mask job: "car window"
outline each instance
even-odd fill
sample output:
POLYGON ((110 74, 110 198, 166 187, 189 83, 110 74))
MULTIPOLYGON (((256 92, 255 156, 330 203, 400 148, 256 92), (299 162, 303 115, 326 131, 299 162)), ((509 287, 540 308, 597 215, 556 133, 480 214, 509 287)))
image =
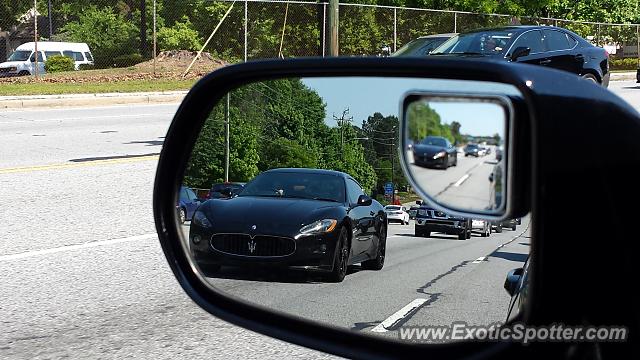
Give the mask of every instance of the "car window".
POLYGON ((567 37, 566 33, 560 31, 552 30, 544 30, 545 40, 546 45, 549 51, 565 50, 572 48, 574 43, 570 43, 567 37))
POLYGON ((46 59, 49 59, 51 57, 56 56, 60 56, 63 54, 59 51, 45 51, 46 59))
POLYGON ((83 61, 85 60, 83 54, 80 52, 73 52, 73 56, 75 61, 83 61))
POLYGON ((188 201, 189 199, 187 193, 186 188, 182 188, 180 192, 180 200, 183 201, 188 201))
POLYGON ((8 61, 25 61, 30 58, 29 57, 31 53, 31 51, 23 51, 21 50, 13 52, 7 60, 8 61))
POLYGON ((540 31, 536 30, 532 30, 524 33, 517 39, 511 49, 512 51, 518 47, 527 47, 531 49, 530 54, 540 53, 544 51, 544 47, 542 39, 542 35, 540 31))
MULTIPOLYGON (((43 52, 39 51, 38 52, 38 62, 42 62, 44 58, 43 52)), ((31 62, 35 62, 36 61, 35 56, 36 55, 34 51, 33 55, 32 53, 30 59, 31 62)))
POLYGON ((351 179, 347 179, 346 184, 347 184, 347 188, 349 201, 351 204, 357 204, 358 199, 360 195, 364 195, 364 193, 361 188, 355 181, 351 179))
POLYGON ((197 196, 192 189, 188 188, 186 190, 187 195, 189 200, 193 201, 193 200, 197 199, 197 196))
POLYGON ((93 58, 91 53, 89 52, 85 52, 84 54, 87 60, 89 61, 93 61, 93 58))

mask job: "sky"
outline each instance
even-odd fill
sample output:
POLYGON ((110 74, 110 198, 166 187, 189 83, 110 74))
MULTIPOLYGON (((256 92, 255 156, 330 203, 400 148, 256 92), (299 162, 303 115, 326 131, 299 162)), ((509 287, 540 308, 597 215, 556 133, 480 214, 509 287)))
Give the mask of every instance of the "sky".
MULTIPOLYGON (((324 78, 306 78, 302 80, 307 86, 317 91, 326 104, 327 117, 325 121, 329 126, 336 126, 333 115, 340 116, 345 108, 349 108, 349 115, 353 117, 353 125, 362 126, 362 121, 375 112, 379 112, 385 116, 390 115, 399 116, 400 103, 406 93, 412 91, 466 92, 519 95, 518 90, 511 85, 486 82, 459 80, 406 78, 362 77, 328 77, 324 78)), ((440 115, 443 122, 448 123, 455 121, 461 122, 461 133, 477 136, 490 136, 498 132, 503 137, 504 116, 499 113, 496 105, 477 104, 472 105, 459 103, 432 103, 431 105, 440 115)))

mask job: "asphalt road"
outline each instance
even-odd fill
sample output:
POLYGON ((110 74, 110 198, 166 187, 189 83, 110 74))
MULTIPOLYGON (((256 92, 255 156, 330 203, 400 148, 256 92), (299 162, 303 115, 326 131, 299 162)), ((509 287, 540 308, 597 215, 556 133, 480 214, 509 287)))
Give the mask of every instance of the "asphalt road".
POLYGON ((486 210, 491 204, 491 185, 489 177, 497 163, 495 156, 495 147, 491 147, 492 151, 489 155, 477 157, 465 157, 463 153, 457 153, 458 159, 457 166, 453 166, 446 169, 436 168, 429 168, 410 164, 409 170, 417 184, 427 184, 430 195, 442 203, 450 206, 480 210, 486 210))
MULTIPOLYGON (((64 358, 225 358, 328 358, 325 354, 277 341, 220 321, 201 310, 182 292, 169 270, 154 233, 151 204, 153 179, 162 140, 176 106, 172 105, 117 106, 104 108, 7 111, 0 113, 0 192, 4 204, 0 209, 0 266, 3 288, 0 305, 0 359, 64 358)), ((508 297, 502 288, 505 272, 522 264, 530 242, 524 224, 515 231, 462 241, 446 236, 413 238, 412 226, 392 225, 385 268, 378 272, 353 270, 342 284, 328 284, 316 281, 290 282, 274 280, 258 282, 255 278, 212 279, 218 287, 285 311, 380 336, 394 336, 396 326, 448 324, 457 319, 477 323, 504 319, 508 297), (418 310, 382 332, 371 331, 403 307, 417 299, 424 301, 418 310)), ((634 82, 613 82, 610 88, 640 110, 640 90, 634 82)))

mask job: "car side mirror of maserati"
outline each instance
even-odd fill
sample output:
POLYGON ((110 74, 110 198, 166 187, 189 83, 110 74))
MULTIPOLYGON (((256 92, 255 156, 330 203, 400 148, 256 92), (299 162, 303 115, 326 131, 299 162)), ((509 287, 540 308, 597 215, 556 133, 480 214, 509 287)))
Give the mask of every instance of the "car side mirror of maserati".
MULTIPOLYGON (((351 58, 269 60, 224 66, 197 82, 181 103, 166 136, 156 172, 154 210, 156 227, 167 262, 186 293, 206 311, 224 320, 279 339, 349 358, 385 358, 406 357, 487 358, 513 345, 493 342, 420 343, 400 336, 403 330, 443 323, 429 323, 429 319, 445 320, 440 311, 451 303, 459 316, 478 314, 483 305, 502 322, 505 313, 479 301, 471 311, 459 311, 452 283, 487 264, 514 261, 507 249, 484 261, 467 261, 481 256, 485 258, 492 243, 504 243, 512 232, 503 232, 494 240, 469 240, 481 253, 452 256, 462 262, 453 268, 439 257, 422 257, 419 248, 428 243, 430 249, 463 248, 463 243, 449 244, 444 236, 469 239, 478 222, 486 234, 515 218, 525 218, 535 207, 532 199, 542 185, 547 190, 562 178, 536 178, 540 167, 549 172, 566 170, 572 163, 557 164, 543 156, 557 156, 539 143, 538 125, 557 131, 545 137, 545 142, 564 145, 567 112, 547 113, 550 99, 567 97, 557 89, 559 83, 578 94, 565 102, 567 107, 581 107, 597 95, 600 113, 614 113, 617 120, 634 110, 611 111, 618 98, 597 86, 590 87, 573 74, 517 63, 468 59, 418 58, 351 58), (242 184, 242 190, 232 198, 207 200, 193 211, 192 220, 184 223, 177 218, 176 205, 181 187, 208 189, 221 182, 242 184), (413 200, 418 206, 415 229, 431 220, 435 227, 414 236, 408 215, 399 209, 413 200), (500 159, 478 150, 499 148, 500 159), (448 231, 447 225, 457 232, 429 237, 430 232, 448 231), (465 150, 448 152, 452 141, 465 150), (344 202, 355 199, 358 206, 351 209, 344 202), (371 282, 376 275, 384 281, 371 282), (374 199, 363 194, 378 194, 374 199)), ((554 278, 537 277, 533 266, 529 287, 554 278)), ((546 292, 531 291, 526 301, 533 303, 546 292)), ((504 284, 504 272, 497 271, 496 288, 504 284)), ((548 194, 564 196, 568 186, 548 194)), ((512 245, 527 246, 525 236, 512 245)))

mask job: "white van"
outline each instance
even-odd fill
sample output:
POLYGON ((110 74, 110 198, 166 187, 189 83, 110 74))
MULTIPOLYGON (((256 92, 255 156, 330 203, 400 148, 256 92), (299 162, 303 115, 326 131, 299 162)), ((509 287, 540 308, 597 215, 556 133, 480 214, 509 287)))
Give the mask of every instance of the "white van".
MULTIPOLYGON (((93 64, 93 57, 87 44, 83 43, 55 42, 38 42, 38 73, 41 74, 45 73, 44 64, 47 58, 58 55, 71 57, 75 63, 75 68, 77 71, 81 64, 93 64)), ((35 42, 30 42, 21 45, 13 52, 6 62, 0 63, 0 77, 33 75, 35 71, 35 54, 34 50, 35 46, 35 42)))

